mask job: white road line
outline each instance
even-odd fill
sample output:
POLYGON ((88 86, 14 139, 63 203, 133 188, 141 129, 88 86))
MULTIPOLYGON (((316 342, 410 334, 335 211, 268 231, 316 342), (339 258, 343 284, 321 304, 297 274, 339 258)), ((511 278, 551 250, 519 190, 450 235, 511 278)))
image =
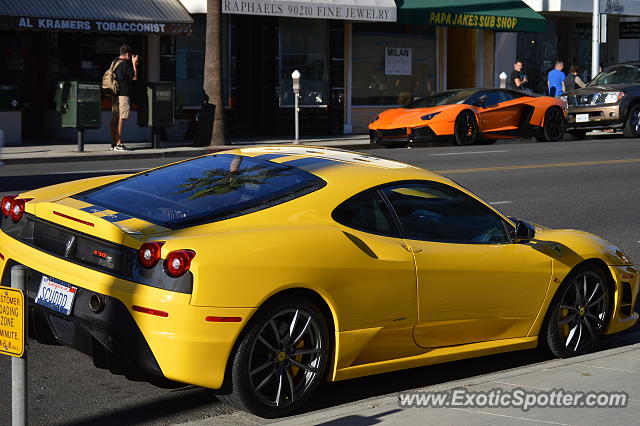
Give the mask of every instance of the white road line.
POLYGON ((495 201, 493 202, 489 202, 489 204, 493 205, 510 204, 513 202, 509 201, 495 201))
POLYGON ((567 424, 536 419, 506 415, 475 410, 459 408, 447 407, 452 410, 456 410, 466 412, 489 415, 492 416, 508 418, 518 420, 534 422, 548 424, 566 426, 572 426, 567 424))
POLYGON ((493 150, 491 151, 486 151, 466 152, 456 152, 444 153, 430 154, 433 156, 457 155, 476 154, 500 153, 507 152, 509 151, 505 150, 493 150))
POLYGON ((134 173, 140 171, 146 170, 146 168, 138 168, 134 169, 128 168, 130 169, 116 169, 94 170, 90 170, 68 171, 64 171, 47 173, 47 175, 67 174, 90 173, 100 173, 117 172, 121 172, 125 173, 127 172, 134 173))

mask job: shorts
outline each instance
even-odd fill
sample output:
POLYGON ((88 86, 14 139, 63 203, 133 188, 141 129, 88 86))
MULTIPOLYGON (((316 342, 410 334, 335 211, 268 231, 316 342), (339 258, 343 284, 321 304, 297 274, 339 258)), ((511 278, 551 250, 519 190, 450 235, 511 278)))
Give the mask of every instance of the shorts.
POLYGON ((112 106, 112 115, 118 115, 120 119, 128 119, 130 114, 130 96, 117 96, 117 95, 113 97, 112 106))

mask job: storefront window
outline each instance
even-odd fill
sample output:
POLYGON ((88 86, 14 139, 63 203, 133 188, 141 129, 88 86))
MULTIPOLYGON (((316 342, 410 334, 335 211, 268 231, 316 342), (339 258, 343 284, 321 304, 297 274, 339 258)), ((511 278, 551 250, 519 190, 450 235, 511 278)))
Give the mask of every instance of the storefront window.
POLYGON ((376 23, 376 24, 353 24, 352 61, 352 105, 366 105, 370 106, 407 104, 417 98, 434 93, 437 89, 436 72, 436 43, 435 28, 376 23))
POLYGON ((291 74, 296 68, 301 74, 301 92, 300 105, 315 106, 327 105, 328 101, 328 92, 327 35, 326 21, 314 19, 281 18, 279 36, 280 51, 279 76, 279 100, 281 106, 293 106, 294 103, 291 74))

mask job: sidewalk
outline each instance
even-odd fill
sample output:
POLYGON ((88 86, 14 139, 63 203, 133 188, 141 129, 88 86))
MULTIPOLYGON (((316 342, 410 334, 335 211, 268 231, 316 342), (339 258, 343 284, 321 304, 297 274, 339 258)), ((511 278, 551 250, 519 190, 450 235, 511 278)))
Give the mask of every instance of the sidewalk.
MULTIPOLYGON (((621 408, 576 408, 556 407, 532 408, 527 411, 517 408, 476 408, 472 407, 422 408, 400 408, 397 393, 367 399, 276 421, 270 421, 242 412, 213 417, 196 422, 185 423, 191 426, 218 425, 238 425, 271 424, 285 426, 316 425, 335 426, 366 426, 379 424, 404 426, 417 424, 424 425, 454 425, 458 424, 477 425, 534 425, 538 424, 569 425, 619 425, 638 424, 640 413, 640 342, 569 359, 556 359, 549 361, 407 391, 412 392, 449 391, 460 387, 473 392, 501 389, 505 393, 517 388, 533 392, 550 391, 554 389, 562 389, 569 392, 601 392, 605 391, 626 392, 629 396, 628 406, 621 408)), ((625 340, 632 342, 640 341, 640 332, 626 334, 625 340)))
MULTIPOLYGON (((77 144, 72 142, 45 144, 29 144, 5 146, 0 152, 0 159, 5 165, 57 162, 128 159, 135 158, 165 158, 203 155, 213 151, 208 147, 197 147, 191 146, 191 141, 170 141, 159 143, 160 148, 156 149, 152 148, 151 142, 127 142, 126 144, 133 151, 112 151, 108 142, 98 144, 94 143, 84 144, 84 152, 77 152, 77 144)), ((369 137, 365 135, 349 135, 334 137, 301 139, 301 144, 331 147, 338 147, 344 149, 360 149, 369 146, 369 137)), ((292 138, 274 139, 244 139, 235 139, 231 141, 232 146, 240 146, 270 144, 293 144, 292 138)))

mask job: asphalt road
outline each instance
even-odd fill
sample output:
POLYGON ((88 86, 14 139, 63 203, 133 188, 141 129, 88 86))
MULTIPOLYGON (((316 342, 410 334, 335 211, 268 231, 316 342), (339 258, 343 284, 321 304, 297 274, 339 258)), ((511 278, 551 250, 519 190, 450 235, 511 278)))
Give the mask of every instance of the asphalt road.
MULTIPOLYGON (((616 243, 636 262, 640 262, 640 228, 638 221, 640 186, 640 140, 603 139, 553 143, 509 143, 487 146, 368 150, 363 152, 396 159, 443 173, 476 193, 506 213, 552 227, 577 228, 596 233, 616 243)), ((95 368, 89 358, 63 347, 45 346, 32 342, 30 349, 29 415, 31 425, 52 424, 172 424, 196 420, 232 411, 230 407, 218 402, 212 391, 192 387, 175 390, 163 390, 144 383, 135 383, 95 368)), ((522 351, 336 383, 327 383, 312 401, 308 409, 319 409, 365 398, 545 361, 548 359, 534 351, 522 351)), ((28 189, 78 178, 137 170, 174 161, 146 159, 114 162, 86 162, 9 166, 0 167, 0 194, 15 193, 28 189)), ((8 423, 10 416, 10 359, 0 357, 0 416, 8 423)), ((636 328, 631 332, 605 339, 599 347, 604 348, 640 342, 640 331, 636 328)))

